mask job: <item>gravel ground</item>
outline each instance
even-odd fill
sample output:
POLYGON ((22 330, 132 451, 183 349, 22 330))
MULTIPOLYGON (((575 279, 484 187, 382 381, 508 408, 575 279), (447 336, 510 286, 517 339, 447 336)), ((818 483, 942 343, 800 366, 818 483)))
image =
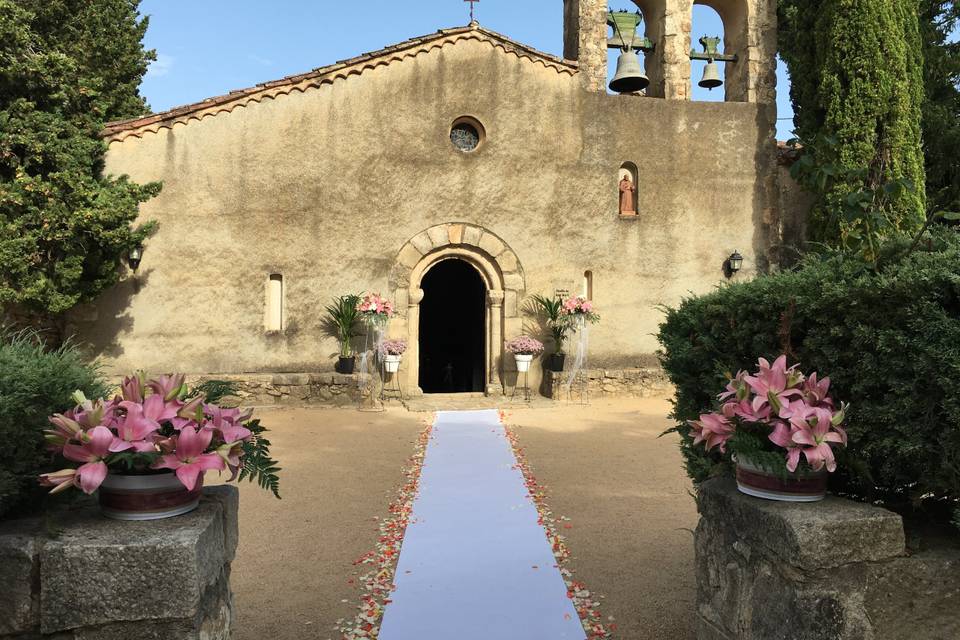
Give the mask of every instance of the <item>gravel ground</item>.
MULTIPOLYGON (((615 638, 626 640, 653 638, 668 640, 693 638, 694 595, 692 530, 697 517, 674 437, 656 438, 668 425, 669 404, 662 400, 597 401, 588 407, 564 405, 531 409, 508 408, 508 423, 515 428, 534 474, 547 487, 553 515, 572 518, 563 531, 573 555, 570 567, 592 592, 605 595, 601 611, 619 626, 615 638)), ((282 501, 248 483, 241 486, 240 545, 232 576, 237 612, 234 640, 337 639, 335 620, 354 616, 360 593, 353 582, 359 572, 352 562, 373 548, 377 537, 377 517, 383 517, 404 477, 402 471, 427 414, 393 408, 382 414, 330 409, 284 409, 257 412, 271 432, 273 450, 282 467, 282 501)))

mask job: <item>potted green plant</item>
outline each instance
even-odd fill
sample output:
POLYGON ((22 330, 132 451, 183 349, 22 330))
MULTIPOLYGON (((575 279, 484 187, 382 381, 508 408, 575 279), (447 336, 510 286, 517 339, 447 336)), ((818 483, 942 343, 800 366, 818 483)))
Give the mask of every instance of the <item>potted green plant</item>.
POLYGON ((356 324, 360 316, 358 306, 361 300, 360 296, 356 294, 349 294, 336 297, 331 304, 326 306, 328 330, 338 339, 340 350, 336 369, 339 373, 352 374, 354 370, 355 362, 352 345, 352 339, 357 335, 354 330, 356 324))
POLYGON ((562 372, 564 368, 565 354, 563 350, 563 346, 569 327, 569 317, 563 313, 563 302, 561 298, 557 297, 553 299, 538 294, 531 297, 539 314, 545 319, 545 323, 550 332, 554 345, 554 352, 547 357, 547 369, 554 372, 562 372))

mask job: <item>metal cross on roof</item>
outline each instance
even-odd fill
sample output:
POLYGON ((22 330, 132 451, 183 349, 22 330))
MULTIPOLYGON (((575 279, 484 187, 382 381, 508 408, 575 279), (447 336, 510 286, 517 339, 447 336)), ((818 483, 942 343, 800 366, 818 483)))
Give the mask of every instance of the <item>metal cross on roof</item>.
POLYGON ((475 22, 474 11, 474 4, 480 1, 481 0, 464 0, 464 1, 469 3, 470 5, 470 19, 471 23, 475 22))

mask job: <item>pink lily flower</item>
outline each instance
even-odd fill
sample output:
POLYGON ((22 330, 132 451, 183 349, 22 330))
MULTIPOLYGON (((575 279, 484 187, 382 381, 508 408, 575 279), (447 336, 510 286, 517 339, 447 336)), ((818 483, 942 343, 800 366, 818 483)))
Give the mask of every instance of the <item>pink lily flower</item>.
POLYGON ((221 433, 224 443, 233 443, 246 440, 253 434, 248 429, 237 423, 241 417, 239 409, 223 409, 214 405, 206 405, 205 410, 211 417, 209 421, 205 424, 205 428, 212 428, 217 430, 221 433))
POLYGON ((746 376, 745 380, 751 389, 756 395, 753 401, 753 408, 755 413, 761 413, 766 406, 770 406, 773 412, 784 418, 789 418, 789 411, 783 412, 784 404, 789 408, 790 399, 803 395, 801 391, 793 387, 804 379, 801 374, 796 373, 795 368, 787 369, 786 364, 786 356, 782 354, 772 365, 764 358, 759 358, 759 372, 757 376, 746 376))
POLYGON ((175 430, 180 430, 186 426, 198 426, 203 419, 203 405, 204 397, 200 395, 188 401, 180 407, 175 417, 171 418, 171 423, 175 430))
POLYGON ((832 400, 829 396, 829 389, 831 382, 829 376, 818 382, 817 372, 813 372, 804 383, 803 388, 803 393, 804 399, 811 405, 816 406, 823 404, 833 406, 832 400))
POLYGON ((149 420, 155 421, 157 423, 170 420, 176 417, 181 407, 180 403, 176 400, 170 401, 165 401, 161 395, 154 393, 146 398, 142 404, 143 415, 149 420))
POLYGON ((135 376, 124 377, 121 384, 121 391, 123 400, 134 402, 141 402, 143 399, 145 388, 141 373, 138 372, 135 376))
POLYGON ((740 370, 737 375, 730 379, 725 391, 718 396, 720 403, 734 398, 738 401, 746 400, 749 395, 750 391, 745 379, 748 375, 746 371, 740 370))
POLYGON ((80 488, 87 494, 93 493, 100 485, 106 477, 108 470, 105 459, 110 454, 110 447, 114 440, 114 435, 107 427, 98 426, 83 435, 83 444, 68 443, 64 446, 63 455, 69 460, 83 463, 76 471, 79 481, 80 488))
POLYGON ((68 415, 58 414, 54 414, 49 420, 57 429, 44 431, 44 438, 52 449, 58 450, 71 440, 78 439, 83 431, 82 426, 68 415))
POLYGON ((144 415, 144 406, 136 402, 124 401, 119 404, 126 411, 126 415, 117 425, 118 436, 110 446, 110 451, 119 452, 132 449, 138 452, 151 452, 157 450, 151 436, 161 428, 158 422, 144 415))
POLYGON ((79 478, 76 469, 64 469, 59 471, 40 475, 39 480, 41 486, 48 487, 53 487, 49 494, 56 494, 72 487, 80 488, 79 478))
POLYGON ((148 382, 147 385, 166 402, 178 399, 186 377, 182 373, 177 375, 163 375, 148 382))
POLYGON ((205 471, 214 469, 222 470, 226 467, 223 458, 216 453, 204 453, 209 446, 212 438, 212 431, 202 429, 198 430, 188 427, 183 427, 178 435, 176 450, 173 454, 164 455, 151 466, 155 469, 165 468, 174 470, 181 483, 190 491, 194 489, 205 471))
POLYGON ((234 442, 232 443, 226 443, 217 448, 216 452, 223 460, 231 472, 231 476, 227 482, 233 481, 238 476, 240 465, 240 458, 244 455, 242 442, 234 442))
MULTIPOLYGON (((846 436, 833 430, 832 419, 832 413, 826 409, 815 409, 816 414, 812 419, 804 421, 796 420, 792 423, 794 427, 791 434, 791 438, 800 448, 807 461, 814 470, 820 470, 825 466, 830 473, 836 470, 836 463, 830 443, 844 444, 846 436)), ((791 469, 788 463, 788 469, 793 472, 797 468, 795 463, 791 469)))
POLYGON ((721 452, 726 452, 725 446, 727 441, 733 436, 735 429, 727 416, 720 414, 713 413, 701 415, 699 421, 689 421, 694 437, 694 445, 704 442, 707 452, 718 446, 721 452))
POLYGON ((787 469, 792 472, 796 470, 800 460, 800 447, 793 441, 792 436, 793 429, 786 423, 782 422, 778 422, 773 431, 768 437, 770 441, 786 450, 787 454, 787 469))

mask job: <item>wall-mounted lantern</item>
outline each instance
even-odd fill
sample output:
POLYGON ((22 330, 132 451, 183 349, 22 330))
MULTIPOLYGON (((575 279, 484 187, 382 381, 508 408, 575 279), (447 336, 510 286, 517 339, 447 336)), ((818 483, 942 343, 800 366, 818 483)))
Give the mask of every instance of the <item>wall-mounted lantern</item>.
POLYGON ((724 272, 727 278, 731 278, 742 269, 744 257, 738 251, 734 251, 734 253, 729 256, 724 263, 724 272))
POLYGON ((137 271, 142 259, 143 247, 138 245, 132 248, 127 255, 127 262, 129 266, 134 272, 137 271))
POLYGON ((649 39, 637 35, 637 30, 643 19, 639 11, 632 13, 625 10, 608 12, 608 25, 613 28, 613 37, 608 40, 608 48, 615 48, 621 50, 617 65, 617 71, 609 86, 611 90, 617 93, 634 93, 644 90, 649 84, 649 80, 637 53, 638 49, 646 54, 653 51, 653 44, 649 39))
POLYGON ((738 58, 736 55, 719 54, 719 46, 721 38, 704 36, 698 40, 704 49, 703 53, 692 50, 690 56, 694 60, 703 60, 707 61, 703 76, 698 86, 711 90, 717 88, 723 85, 723 81, 720 76, 719 69, 716 61, 731 62, 736 62, 738 58))

